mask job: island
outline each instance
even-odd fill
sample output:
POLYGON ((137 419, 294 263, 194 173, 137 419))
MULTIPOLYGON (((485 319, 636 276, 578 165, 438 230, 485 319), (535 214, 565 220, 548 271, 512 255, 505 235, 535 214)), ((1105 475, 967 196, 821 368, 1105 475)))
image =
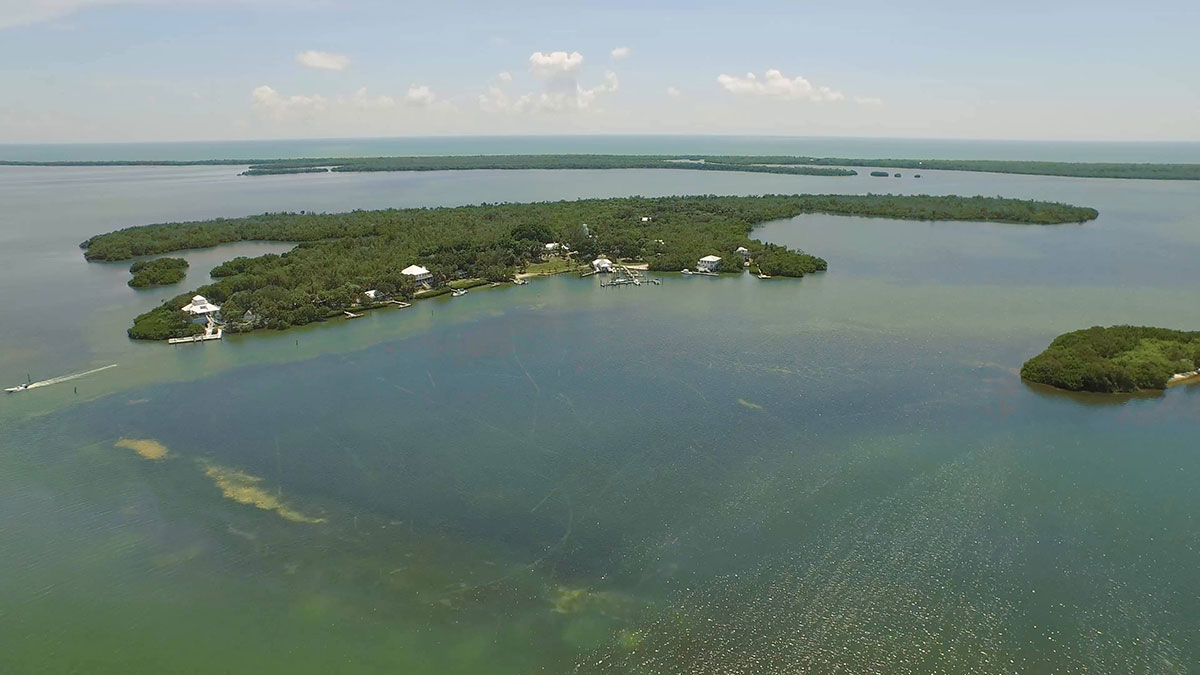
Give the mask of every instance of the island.
POLYGON ((128 281, 128 285, 134 288, 146 288, 156 286, 176 284, 184 278, 189 264, 184 258, 160 258, 152 260, 134 262, 129 269, 133 277, 128 281))
POLYGON ((750 238, 753 227, 764 222, 813 213, 906 219, 1001 222, 1040 225, 1084 222, 1098 217, 1095 209, 1056 203, 999 198, 916 195, 824 195, 634 197, 519 204, 486 204, 460 207, 394 209, 340 213, 269 213, 241 218, 137 226, 93 237, 81 243, 88 261, 114 261, 241 241, 278 241, 298 244, 286 254, 233 259, 211 270, 215 282, 183 294, 136 318, 128 335, 137 339, 181 338, 203 332, 196 315, 182 310, 191 300, 220 308, 228 332, 301 325, 392 302, 404 302, 444 291, 448 284, 510 281, 521 269, 555 257, 580 263, 621 260, 657 271, 681 271, 713 257, 724 261, 705 273, 739 274, 749 262, 762 277, 798 277, 827 269, 826 261, 814 255, 750 238))
POLYGON ((1140 326, 1119 325, 1110 327, 1097 326, 1060 335, 1041 353, 1027 361, 1021 369, 1021 377, 1026 380, 1066 390, 1106 393, 1129 393, 1145 390, 1163 390, 1170 383, 1196 377, 1200 364, 1200 331, 1191 332, 1140 326))
POLYGON ((711 171, 729 171, 822 176, 853 176, 858 173, 850 167, 883 167, 897 169, 940 170, 1096 178, 1179 180, 1200 180, 1200 163, 1077 162, 817 157, 789 155, 769 156, 701 155, 540 154, 536 155, 487 155, 266 159, 60 161, 0 160, 0 166, 249 166, 241 175, 252 176, 342 172, 469 170, 594 169, 665 169, 711 171))

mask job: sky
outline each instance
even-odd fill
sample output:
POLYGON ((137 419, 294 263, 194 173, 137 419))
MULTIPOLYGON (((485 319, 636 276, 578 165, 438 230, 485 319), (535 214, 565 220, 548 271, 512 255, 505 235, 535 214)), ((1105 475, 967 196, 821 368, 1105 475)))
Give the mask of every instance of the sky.
POLYGON ((1200 2, 946 1, 925 2, 681 1, 534 2, 319 0, 0 0, 0 142, 110 142, 457 135, 651 133, 1064 140, 1200 140, 1200 2))

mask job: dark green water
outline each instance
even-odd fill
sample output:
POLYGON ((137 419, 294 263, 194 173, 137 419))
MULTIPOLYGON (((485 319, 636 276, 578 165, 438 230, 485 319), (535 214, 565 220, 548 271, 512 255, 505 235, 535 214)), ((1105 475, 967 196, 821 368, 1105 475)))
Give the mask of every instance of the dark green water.
MULTIPOLYGON (((1186 672, 1200 660, 1200 454, 1195 450, 1200 387, 1179 387, 1162 396, 1111 399, 1062 395, 1025 386, 1014 371, 1058 332, 1094 324, 1133 322, 1199 329, 1200 185, 926 172, 920 181, 650 171, 502 172, 237 179, 233 168, 0 170, 0 376, 6 385, 117 363, 117 369, 0 400, 0 672, 796 673, 1186 672), (1094 224, 1050 228, 809 216, 763 226, 759 236, 821 254, 832 269, 800 281, 666 277, 661 287, 600 289, 594 281, 560 277, 298 330, 185 347, 131 344, 121 334, 130 317, 178 290, 136 292, 126 287, 127 265, 87 265, 75 245, 89 234, 131 224, 287 209, 318 210, 629 194, 871 191, 1046 197, 1101 209, 1094 224), (156 462, 113 444, 120 438, 155 439, 170 455, 156 462), (220 481, 245 498, 273 511, 223 496, 220 481)), ((189 254, 191 287, 219 260, 280 247, 243 245, 189 254)))

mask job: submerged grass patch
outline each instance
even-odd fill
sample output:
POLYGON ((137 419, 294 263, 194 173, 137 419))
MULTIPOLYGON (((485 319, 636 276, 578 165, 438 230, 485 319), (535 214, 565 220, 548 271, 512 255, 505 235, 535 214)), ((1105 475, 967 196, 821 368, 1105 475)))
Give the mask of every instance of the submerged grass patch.
POLYGON ((142 457, 146 459, 157 461, 162 460, 168 457, 169 453, 166 447, 161 443, 152 439, 144 439, 126 438, 122 437, 114 443, 115 447, 132 450, 142 457))
POLYGON ((264 510, 273 511, 282 517, 293 522, 312 523, 322 523, 326 519, 309 516, 284 504, 280 496, 267 491, 260 484, 263 479, 235 469, 218 465, 206 460, 200 460, 200 464, 206 474, 223 493, 224 497, 243 504, 251 505, 264 510))

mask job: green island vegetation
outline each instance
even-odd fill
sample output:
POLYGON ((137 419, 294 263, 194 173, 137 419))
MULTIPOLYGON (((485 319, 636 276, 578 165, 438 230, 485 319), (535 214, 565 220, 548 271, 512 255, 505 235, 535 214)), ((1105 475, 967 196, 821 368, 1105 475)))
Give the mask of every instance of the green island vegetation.
POLYGON ((160 258, 152 260, 135 262, 131 265, 129 270, 133 276, 128 282, 129 286, 136 288, 145 288, 153 286, 168 285, 177 283, 185 277, 189 262, 182 258, 160 258))
MULTIPOLYGON (((211 274, 215 282, 194 290, 220 306, 230 331, 289 327, 333 317, 350 308, 377 306, 364 301, 366 290, 377 290, 375 302, 413 298, 417 288, 401 270, 414 263, 431 271, 435 287, 460 279, 507 281, 522 269, 547 260, 546 243, 567 244, 575 261, 585 262, 601 255, 644 264, 652 271, 674 271, 694 267, 699 257, 721 255, 726 273, 742 273, 742 246, 765 275, 798 277, 827 268, 825 259, 748 237, 756 224, 806 213, 818 213, 910 219, 1054 224, 1089 221, 1098 215, 1094 209, 1055 203, 998 198, 914 195, 768 195, 755 197, 704 196, 600 199, 521 204, 486 204, 464 207, 395 209, 341 213, 270 213, 242 218, 137 226, 93 237, 80 244, 88 260, 113 261, 240 241, 277 241, 298 243, 290 252, 250 258, 240 257, 217 266, 211 274)), ((201 329, 180 309, 194 293, 186 293, 137 318, 128 335, 142 340, 193 335, 201 329)))
POLYGON ((329 158, 282 160, 253 164, 242 174, 250 176, 308 172, 312 171, 361 172, 466 170, 512 170, 633 169, 644 168, 751 172, 785 174, 831 176, 854 176, 857 172, 846 168, 805 166, 801 164, 765 164, 743 161, 724 163, 720 157, 684 157, 649 155, 579 155, 511 155, 375 157, 369 158, 329 158))
POLYGON ((1188 332, 1159 328, 1122 325, 1104 328, 1099 326, 1067 333, 1056 338, 1045 351, 1026 362, 1020 371, 1023 379, 1067 390, 1112 393, 1133 392, 1149 389, 1164 389, 1174 375, 1196 371, 1200 364, 1200 331, 1188 332))
POLYGON ((545 154, 541 155, 514 155, 358 157, 353 158, 255 159, 65 161, 36 161, 0 160, 0 165, 23 166, 197 166, 216 165, 249 166, 244 175, 372 171, 422 171, 488 169, 617 169, 650 168, 758 172, 809 175, 850 176, 856 173, 851 167, 874 167, 1100 178, 1182 180, 1200 180, 1200 163, 1166 163, 1062 162, 1003 160, 954 160, 877 158, 873 159, 790 156, 545 154))

